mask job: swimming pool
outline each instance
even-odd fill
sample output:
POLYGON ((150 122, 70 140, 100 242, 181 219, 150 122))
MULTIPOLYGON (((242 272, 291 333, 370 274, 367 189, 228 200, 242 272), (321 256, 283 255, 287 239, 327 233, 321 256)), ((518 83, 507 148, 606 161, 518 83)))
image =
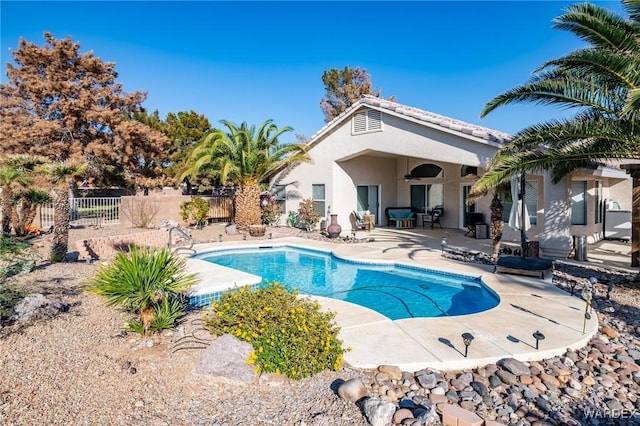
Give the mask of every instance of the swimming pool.
POLYGON ((471 276, 385 262, 369 262, 341 259, 328 252, 290 246, 239 248, 212 251, 199 254, 196 258, 263 277, 263 283, 280 282, 288 288, 297 288, 300 293, 328 297, 353 303, 370 308, 393 320, 418 317, 436 317, 462 315, 480 312, 496 307, 500 300, 495 293, 483 284, 480 278, 471 276))

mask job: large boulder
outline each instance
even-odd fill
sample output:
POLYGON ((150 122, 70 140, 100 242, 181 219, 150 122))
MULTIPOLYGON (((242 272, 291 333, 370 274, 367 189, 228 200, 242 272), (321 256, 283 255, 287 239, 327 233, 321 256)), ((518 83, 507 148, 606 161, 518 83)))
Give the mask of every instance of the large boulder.
POLYGON ((69 309, 69 305, 63 302, 48 299, 47 297, 41 294, 34 294, 26 297, 13 307, 13 320, 18 321, 23 321, 42 318, 52 318, 62 312, 67 312, 69 309))
POLYGON ((233 336, 228 334, 224 334, 216 339, 202 354, 198 363, 195 368, 195 373, 201 375, 212 377, 217 381, 228 383, 253 383, 258 380, 258 376, 253 366, 248 364, 247 361, 253 348, 249 343, 240 340, 233 336))

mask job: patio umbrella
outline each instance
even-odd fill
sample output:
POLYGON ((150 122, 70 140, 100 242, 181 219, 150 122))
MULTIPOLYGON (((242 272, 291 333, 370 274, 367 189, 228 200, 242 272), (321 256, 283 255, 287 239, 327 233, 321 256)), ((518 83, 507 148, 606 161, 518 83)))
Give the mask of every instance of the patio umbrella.
POLYGON ((524 202, 525 196, 525 184, 524 173, 520 179, 520 186, 517 178, 515 175, 511 177, 511 186, 512 204, 510 212, 508 226, 515 230, 520 230, 521 234, 521 240, 522 256, 525 256, 526 240, 526 231, 530 229, 531 225, 526 203, 524 202))

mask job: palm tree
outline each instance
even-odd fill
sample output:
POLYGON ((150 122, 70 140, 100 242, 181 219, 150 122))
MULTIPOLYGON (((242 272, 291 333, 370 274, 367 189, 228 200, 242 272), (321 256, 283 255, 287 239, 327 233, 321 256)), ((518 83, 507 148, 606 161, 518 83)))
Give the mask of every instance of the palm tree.
POLYGON ((531 126, 522 130, 492 158, 487 171, 474 186, 473 194, 484 194, 491 188, 508 181, 511 176, 537 170, 549 170, 554 183, 578 168, 590 166, 596 162, 610 162, 640 159, 639 107, 640 103, 640 0, 621 0, 628 17, 624 18, 607 9, 588 3, 575 4, 568 7, 564 14, 554 20, 554 28, 572 32, 590 45, 543 64, 527 83, 502 93, 487 103, 481 113, 482 118, 497 108, 513 103, 524 102, 578 109, 572 118, 553 120, 531 126))
POLYGON ((12 207, 11 220, 14 230, 17 236, 24 236, 27 232, 27 227, 31 225, 36 216, 38 206, 51 202, 52 198, 48 192, 32 188, 30 188, 19 192, 14 195, 14 202, 12 207))
POLYGON ((1 210, 2 224, 2 234, 9 234, 11 231, 11 214, 13 199, 13 183, 23 175, 20 171, 8 166, 4 165, 0 167, 0 186, 2 186, 1 196, 2 200, 1 210))
POLYGON ((31 183, 30 175, 34 170, 37 165, 42 164, 42 161, 36 158, 28 156, 14 156, 6 159, 0 163, 0 186, 2 187, 1 194, 2 202, 1 206, 2 226, 2 234, 9 234, 11 230, 11 223, 12 209, 14 201, 14 184, 27 185, 31 183))
POLYGON ((54 217, 53 242, 50 255, 50 260, 55 261, 63 261, 67 253, 70 217, 70 207, 69 192, 74 181, 74 179, 84 172, 86 165, 80 165, 62 162, 48 164, 45 170, 50 177, 54 185, 54 217))
POLYGON ((305 144, 282 144, 277 140, 282 134, 294 130, 289 126, 278 128, 270 118, 256 128, 244 122, 239 126, 227 120, 220 121, 227 129, 226 131, 218 130, 214 131, 195 147, 189 158, 188 163, 193 165, 179 178, 193 177, 201 173, 206 173, 221 184, 237 186, 234 197, 235 222, 240 228, 261 223, 260 196, 263 186, 270 175, 275 171, 301 161, 310 161, 305 144))

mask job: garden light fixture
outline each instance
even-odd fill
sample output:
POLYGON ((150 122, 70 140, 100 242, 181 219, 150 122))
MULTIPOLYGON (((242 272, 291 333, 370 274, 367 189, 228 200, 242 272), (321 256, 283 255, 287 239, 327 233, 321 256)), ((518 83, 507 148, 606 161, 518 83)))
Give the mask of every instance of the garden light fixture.
POLYGON ((545 338, 544 334, 537 330, 537 331, 533 333, 533 337, 535 338, 536 342, 536 350, 540 349, 539 348, 539 341, 544 340, 545 338))
POLYGON ((471 333, 467 332, 466 332, 462 334, 463 342, 465 346, 465 350, 464 357, 466 358, 468 354, 468 349, 470 345, 474 339, 474 337, 471 333))
POLYGON ((582 296, 586 303, 583 324, 583 328, 582 333, 584 334, 585 333, 586 325, 586 321, 591 318, 590 312, 592 297, 592 292, 591 287, 587 286, 583 289, 582 294, 582 296))

